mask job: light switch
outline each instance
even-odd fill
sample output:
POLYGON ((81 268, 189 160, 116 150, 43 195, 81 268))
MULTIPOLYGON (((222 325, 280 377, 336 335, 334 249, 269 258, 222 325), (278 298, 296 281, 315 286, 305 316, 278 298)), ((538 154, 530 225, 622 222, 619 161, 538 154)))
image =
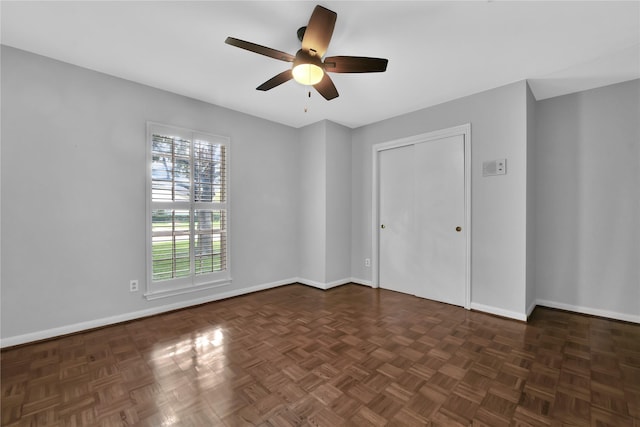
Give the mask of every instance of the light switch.
POLYGON ((483 167, 482 169, 484 177, 489 176, 502 175, 506 175, 506 159, 496 159, 498 160, 487 161, 483 162, 483 167))

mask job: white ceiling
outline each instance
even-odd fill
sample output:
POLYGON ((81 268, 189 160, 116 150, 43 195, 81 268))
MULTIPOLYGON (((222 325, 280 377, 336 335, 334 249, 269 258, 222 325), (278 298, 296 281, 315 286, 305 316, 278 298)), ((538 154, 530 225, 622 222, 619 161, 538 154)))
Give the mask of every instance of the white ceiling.
POLYGON ((1 43, 10 46, 296 127, 327 119, 353 128, 527 78, 537 100, 640 77, 640 1, 509 2, 505 1, 438 2, 424 1, 323 1, 319 3, 339 14, 327 56, 340 55, 370 56, 390 59, 386 73, 360 74, 330 74, 341 96, 328 102, 313 90, 309 99, 305 87, 291 81, 264 93, 254 88, 291 65, 286 63, 224 44, 225 37, 232 36, 294 54, 300 48, 295 31, 306 24, 317 1, 263 1, 241 2, 200 1, 22 2, 1 1, 1 43))

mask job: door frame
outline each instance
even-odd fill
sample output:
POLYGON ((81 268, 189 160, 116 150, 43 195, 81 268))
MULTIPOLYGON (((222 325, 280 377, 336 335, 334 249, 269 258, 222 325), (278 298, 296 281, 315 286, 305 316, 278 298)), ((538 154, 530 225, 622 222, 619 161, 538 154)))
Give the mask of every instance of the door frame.
POLYGON ((449 137, 462 135, 464 139, 464 211, 465 243, 465 308, 470 310, 471 290, 471 172, 471 123, 461 125, 376 144, 372 148, 372 233, 372 258, 371 262, 372 274, 372 287, 379 288, 379 247, 380 241, 379 222, 380 206, 379 202, 380 180, 379 165, 381 152, 387 150, 449 137))

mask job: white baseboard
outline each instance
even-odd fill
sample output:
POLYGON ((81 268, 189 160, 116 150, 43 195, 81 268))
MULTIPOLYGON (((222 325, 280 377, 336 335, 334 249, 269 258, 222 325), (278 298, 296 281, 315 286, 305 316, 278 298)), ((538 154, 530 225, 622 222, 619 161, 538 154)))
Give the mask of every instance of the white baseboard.
POLYGON ((499 316, 518 320, 525 321, 527 320, 527 315, 523 313, 520 313, 496 307, 484 305, 482 304, 471 302, 470 307, 473 310, 479 311, 499 316))
POLYGON ((297 282, 297 277, 279 281, 258 285, 247 288, 233 290, 177 303, 163 305, 143 310, 82 322, 30 333, 4 338, 0 340, 0 348, 10 347, 83 331, 141 318, 188 307, 233 297, 290 284, 297 282))
POLYGON ((347 279, 343 279, 327 283, 326 285, 325 283, 325 289, 329 289, 347 284, 351 283, 351 279, 349 278, 345 278, 347 279))
POLYGON ((298 278, 295 279, 295 282, 308 286, 316 288, 323 290, 327 289, 326 288, 324 283, 319 282, 308 279, 298 277, 298 278))
POLYGON ((373 287, 372 281, 370 280, 361 279, 353 277, 351 277, 350 280, 353 283, 365 286, 372 287, 373 287))
POLYGON ((352 282, 352 278, 347 278, 327 283, 318 282, 310 279, 302 278, 296 278, 295 281, 302 284, 324 290, 327 290, 339 286, 347 284, 352 282))
POLYGON ((303 278, 297 278, 296 281, 302 284, 320 289, 325 290, 340 286, 351 283, 370 287, 374 287, 373 286, 371 281, 352 277, 350 277, 327 283, 323 283, 303 278))
POLYGON ((537 305, 537 300, 534 300, 527 309, 526 312, 527 320, 537 305))
MULTIPOLYGON (((254 286, 247 288, 233 290, 177 303, 163 305, 143 310, 102 318, 20 335, 0 339, 0 348, 10 347, 92 329, 146 317, 188 307, 260 291, 294 283, 298 283, 324 290, 350 283, 354 283, 372 287, 371 281, 351 277, 328 283, 322 283, 302 278, 293 278, 254 286)), ((528 307, 526 314, 471 302, 471 309, 517 320, 526 321, 536 305, 553 308, 640 324, 640 316, 566 304, 552 301, 538 299, 528 307)))
POLYGON ((546 300, 537 299, 536 304, 541 306, 565 310, 584 314, 591 315, 635 323, 640 323, 640 315, 636 315, 616 312, 593 308, 579 306, 546 300))

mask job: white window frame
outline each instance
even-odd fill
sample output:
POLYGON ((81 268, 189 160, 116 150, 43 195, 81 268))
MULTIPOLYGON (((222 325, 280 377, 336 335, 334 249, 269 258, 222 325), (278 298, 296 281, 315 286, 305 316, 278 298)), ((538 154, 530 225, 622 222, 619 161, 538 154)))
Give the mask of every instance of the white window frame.
POLYGON ((232 281, 231 274, 230 239, 230 138, 184 128, 153 122, 147 122, 146 141, 146 252, 147 275, 145 298, 149 300, 167 297, 229 285, 232 281), (193 140, 199 140, 210 141, 216 144, 221 144, 225 146, 225 157, 224 202, 219 202, 195 202, 193 192, 193 173, 190 173, 190 201, 172 201, 164 202, 152 201, 152 143, 154 134, 160 134, 182 138, 191 142, 190 157, 190 168, 193 168, 193 140), (190 224, 190 276, 158 281, 153 280, 152 235, 152 213, 154 209, 182 209, 189 210, 190 224), (196 275, 194 268, 194 210, 203 207, 208 207, 214 209, 222 209, 226 210, 225 221, 226 243, 224 247, 225 253, 225 269, 217 272, 196 275))

